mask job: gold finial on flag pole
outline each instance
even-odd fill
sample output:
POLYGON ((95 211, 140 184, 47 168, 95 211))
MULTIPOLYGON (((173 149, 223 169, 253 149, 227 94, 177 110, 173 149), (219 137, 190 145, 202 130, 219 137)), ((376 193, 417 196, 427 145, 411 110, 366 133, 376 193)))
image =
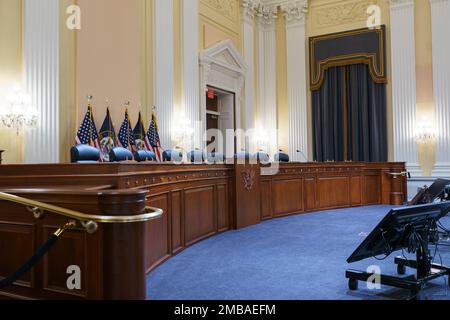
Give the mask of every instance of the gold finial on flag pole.
POLYGON ((127 111, 128 111, 128 107, 129 108, 131 104, 130 101, 126 100, 124 103, 124 105, 127 111))
POLYGON ((93 99, 93 96, 91 95, 87 95, 87 97, 86 97, 88 101, 88 103, 91 103, 93 99))

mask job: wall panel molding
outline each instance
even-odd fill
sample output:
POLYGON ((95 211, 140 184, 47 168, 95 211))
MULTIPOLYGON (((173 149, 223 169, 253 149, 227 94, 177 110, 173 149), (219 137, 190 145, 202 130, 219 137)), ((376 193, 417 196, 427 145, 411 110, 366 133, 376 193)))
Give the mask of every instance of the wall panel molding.
POLYGON ((198 30, 199 26, 199 7, 198 0, 182 0, 182 72, 183 98, 184 110, 187 117, 191 122, 194 127, 194 133, 192 141, 191 150, 197 148, 201 148, 203 135, 201 123, 200 108, 200 100, 199 95, 204 93, 200 91, 199 50, 199 33, 191 30, 198 30))
POLYGON ((287 54, 287 74, 288 96, 289 124, 289 152, 293 161, 300 162, 308 162, 308 130, 307 107, 307 100, 306 59, 306 24, 305 7, 287 5, 282 7, 286 20, 287 54))
POLYGON ((436 165, 433 171, 433 176, 446 177, 450 177, 450 59, 450 43, 448 40, 448 30, 450 30, 450 0, 431 0, 432 22, 432 40, 433 62, 434 92, 435 109, 438 134, 436 153, 436 165))
POLYGON ((277 128, 277 106, 276 55, 276 25, 273 17, 271 20, 266 18, 260 18, 258 28, 258 68, 259 100, 258 124, 259 128, 267 132, 266 140, 263 150, 273 156, 278 150, 278 137, 274 135, 277 128))
POLYGON ((173 143, 171 137, 174 112, 174 29, 173 19, 174 5, 173 0, 154 0, 154 19, 155 23, 154 32, 155 75, 155 101, 158 119, 159 131, 162 148, 167 149, 173 147, 173 143))
POLYGON ((391 10, 391 48, 392 70, 392 79, 394 142, 394 157, 395 161, 406 161, 408 169, 414 176, 422 176, 422 171, 418 162, 418 157, 417 146, 415 140, 416 112, 416 70, 415 47, 414 24, 414 1, 410 0, 406 1, 391 1, 390 12, 391 10))
POLYGON ((245 110, 244 115, 244 128, 246 130, 255 128, 255 112, 256 114, 255 105, 255 58, 254 46, 255 40, 255 10, 254 3, 243 1, 242 7, 243 33, 243 55, 248 67, 246 71, 245 80, 244 106, 245 110))
POLYGON ((59 163, 60 155, 59 106, 59 64, 60 60, 59 53, 60 38, 59 40, 60 0, 24 0, 24 75, 25 88, 39 112, 38 129, 28 130, 25 136, 25 150, 24 159, 26 163, 59 163))

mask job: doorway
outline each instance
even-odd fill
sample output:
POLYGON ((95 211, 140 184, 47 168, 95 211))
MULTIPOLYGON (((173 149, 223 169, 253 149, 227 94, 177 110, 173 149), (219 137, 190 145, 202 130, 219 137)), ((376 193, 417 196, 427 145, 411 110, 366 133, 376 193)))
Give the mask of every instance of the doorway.
POLYGON ((235 145, 236 145, 235 139, 227 139, 227 130, 235 131, 235 94, 231 92, 210 86, 208 85, 206 95, 206 129, 212 134, 208 134, 207 147, 208 152, 217 152, 225 154, 228 152, 236 153, 235 145), (215 130, 217 133, 213 134, 215 130))

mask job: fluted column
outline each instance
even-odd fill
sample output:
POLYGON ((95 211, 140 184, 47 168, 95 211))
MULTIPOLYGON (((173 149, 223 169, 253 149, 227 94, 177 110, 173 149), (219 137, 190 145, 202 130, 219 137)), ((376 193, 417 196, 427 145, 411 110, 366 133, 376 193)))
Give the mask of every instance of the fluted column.
POLYGON ((28 130, 25 136, 25 155, 24 159, 26 163, 59 163, 59 37, 59 0, 24 0, 24 27, 23 31, 24 41, 24 75, 25 89, 31 97, 33 105, 39 110, 38 129, 28 130))
POLYGON ((174 114, 174 101, 173 97, 174 93, 174 34, 173 17, 174 11, 173 0, 154 0, 154 19, 155 23, 154 36, 155 41, 154 45, 155 63, 155 100, 158 119, 159 131, 162 147, 166 149, 173 147, 173 143, 171 139, 172 126, 174 114))
POLYGON ((194 128, 194 133, 192 139, 191 149, 202 147, 202 130, 200 112, 200 104, 199 93, 201 95, 199 83, 199 36, 198 32, 193 32, 199 28, 199 7, 198 0, 182 0, 182 30, 183 66, 183 103, 186 116, 191 122, 194 128))
POLYGON ((276 67, 276 26, 275 21, 276 17, 276 8, 266 10, 259 20, 259 33, 258 37, 259 57, 258 63, 259 67, 259 124, 267 133, 268 140, 265 147, 265 151, 272 155, 276 153, 278 149, 278 135, 276 134, 277 124, 277 96, 276 67))
POLYGON ((394 155, 395 161, 406 161, 408 169, 414 176, 422 176, 422 171, 418 162, 418 156, 415 138, 416 114, 416 73, 414 25, 414 0, 391 0, 390 6, 391 22, 391 40, 392 74, 393 110, 394 138, 394 155))
POLYGON ((255 67, 254 69, 255 62, 254 42, 255 38, 254 21, 256 12, 257 4, 256 0, 242 0, 242 7, 243 31, 243 48, 244 58, 248 67, 245 77, 245 91, 244 95, 245 97, 244 106, 245 110, 244 129, 251 129, 255 127, 255 67))
POLYGON ((450 28, 450 0, 431 0, 432 22, 433 75, 434 79, 434 94, 436 118, 438 137, 436 155, 436 165, 433 171, 433 176, 446 177, 450 177, 450 43, 448 40, 448 35, 450 28))
POLYGON ((307 1, 281 6, 286 20, 287 64, 288 107, 289 115, 289 151, 292 161, 301 162, 306 162, 308 159, 308 143, 307 96, 306 67, 306 21, 307 1))

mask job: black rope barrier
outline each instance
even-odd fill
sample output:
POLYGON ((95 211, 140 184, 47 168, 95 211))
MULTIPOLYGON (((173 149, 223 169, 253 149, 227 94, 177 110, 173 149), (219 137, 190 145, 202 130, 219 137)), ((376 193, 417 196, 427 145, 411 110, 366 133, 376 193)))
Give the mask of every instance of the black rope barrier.
POLYGON ((13 273, 0 281, 0 290, 5 288, 11 285, 15 282, 30 270, 34 266, 38 263, 41 259, 55 244, 59 238, 69 227, 73 226, 73 223, 68 223, 62 228, 55 232, 36 252, 28 261, 13 273))

